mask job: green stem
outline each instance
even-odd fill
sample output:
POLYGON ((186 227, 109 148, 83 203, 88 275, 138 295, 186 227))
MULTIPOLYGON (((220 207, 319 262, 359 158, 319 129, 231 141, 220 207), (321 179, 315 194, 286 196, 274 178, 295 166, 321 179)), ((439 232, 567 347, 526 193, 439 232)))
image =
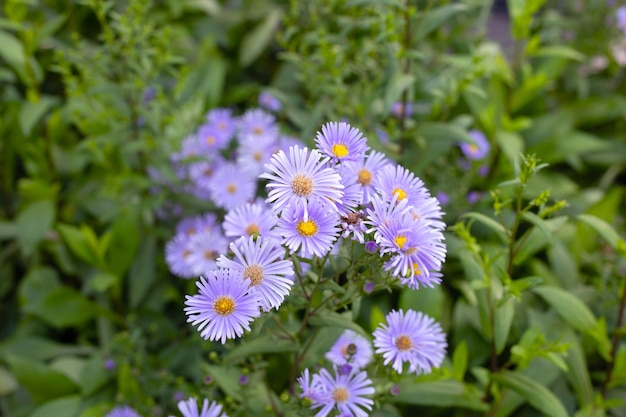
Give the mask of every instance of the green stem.
POLYGON ((619 343, 619 332, 623 324, 624 313, 626 309, 626 279, 624 279, 622 284, 620 305, 618 309, 616 327, 613 336, 609 362, 607 363, 606 376, 602 386, 601 393, 603 400, 605 399, 609 384, 611 381, 615 363, 615 358, 619 343))

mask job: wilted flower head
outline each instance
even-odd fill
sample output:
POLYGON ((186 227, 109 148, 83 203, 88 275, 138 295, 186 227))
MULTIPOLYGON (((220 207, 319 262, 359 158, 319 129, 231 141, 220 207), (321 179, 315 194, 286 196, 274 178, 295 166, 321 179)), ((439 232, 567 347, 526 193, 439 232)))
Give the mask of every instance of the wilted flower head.
POLYGON ((190 398, 187 400, 178 402, 178 407, 183 416, 184 417, 228 417, 226 413, 222 413, 222 405, 214 401, 210 402, 208 399, 204 399, 203 402, 202 409, 198 408, 197 400, 194 398, 190 398))
POLYGON ((358 369, 362 369, 371 361, 373 353, 371 342, 364 337, 351 330, 345 330, 326 354, 325 357, 335 365, 340 366, 346 364, 350 364, 358 369))
POLYGON ((464 142, 460 143, 460 147, 463 153, 468 159, 475 160, 479 160, 485 158, 488 154, 490 150, 490 144, 487 139, 485 135, 481 132, 476 130, 472 130, 467 133, 473 138, 475 143, 470 143, 464 142))
POLYGON ((394 370, 399 373, 403 373, 403 366, 405 362, 409 363, 408 372, 418 374, 431 372, 433 368, 439 367, 443 361, 447 346, 445 336, 439 324, 423 313, 407 310, 406 315, 403 310, 397 311, 393 310, 386 317, 387 324, 381 324, 374 332, 374 344, 377 354, 382 354, 385 366, 391 363, 394 370))

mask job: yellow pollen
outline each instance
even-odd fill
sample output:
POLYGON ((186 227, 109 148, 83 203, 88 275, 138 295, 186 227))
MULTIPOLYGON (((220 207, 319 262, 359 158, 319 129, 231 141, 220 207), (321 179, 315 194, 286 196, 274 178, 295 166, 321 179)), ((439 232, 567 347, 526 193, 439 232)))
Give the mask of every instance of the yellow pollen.
POLYGON ((291 183, 292 190, 297 196, 304 197, 308 196, 312 193, 313 189, 313 180, 302 174, 298 174, 294 176, 291 183))
POLYGON ((251 223, 246 227, 245 232, 248 236, 250 236, 254 234, 258 234, 260 231, 260 230, 259 226, 255 223, 251 223))
POLYGON ((418 264, 417 263, 413 263, 412 265, 414 270, 414 274, 417 275, 421 275, 421 269, 420 269, 418 264))
POLYGON ((213 169, 209 168, 208 168, 204 170, 203 174, 207 177, 211 176, 213 173, 213 169))
POLYGON ((216 141, 215 137, 213 136, 208 136, 206 139, 207 144, 212 145, 214 145, 216 141))
POLYGON ((263 129, 261 127, 257 127, 253 129, 254 134, 257 135, 261 135, 263 133, 263 129))
POLYGON ((404 236, 401 235, 394 238, 394 242, 397 244, 400 249, 402 249, 405 244, 407 240, 408 239, 404 236))
POLYGON ((234 311, 236 306, 234 301, 231 297, 225 296, 221 296, 214 303, 213 307, 216 313, 222 316, 225 316, 230 314, 234 311))
POLYGON ((302 221, 298 223, 297 228, 298 233, 302 236, 309 237, 315 235, 317 232, 317 227, 314 222, 309 220, 310 221, 302 221))
POLYGON ((332 146, 332 151, 335 156, 339 158, 345 157, 349 154, 349 150, 348 149, 345 145, 341 144, 336 144, 332 146))
POLYGON ((219 122, 218 124, 218 128, 221 130, 225 130, 227 126, 226 123, 222 122, 219 122))
POLYGON ((261 152, 259 151, 258 151, 253 154, 253 159, 258 162, 261 161, 263 156, 261 152))
POLYGON ((217 254, 215 251, 211 250, 205 250, 204 253, 204 257, 207 259, 215 259, 217 255, 217 254))
POLYGON ((227 187, 227 191, 232 194, 233 194, 237 191, 237 187, 233 183, 229 183, 227 187))
POLYGON ((418 248, 416 247, 411 247, 404 251, 405 254, 410 255, 411 255, 417 252, 418 248))
POLYGON ((358 172, 358 180, 357 180, 361 185, 365 186, 369 185, 372 181, 372 173, 366 169, 364 168, 358 172))
POLYGON ((185 232, 186 232, 186 234, 190 236, 195 234, 196 233, 196 229, 194 227, 191 227, 187 228, 185 232))
POLYGON ((186 258, 191 255, 192 252, 190 250, 186 249, 185 249, 182 254, 183 258, 186 258))
POLYGON ((347 401, 350 397, 349 393, 347 389, 343 387, 337 387, 337 388, 333 390, 332 395, 333 400, 338 403, 343 403, 347 401))
POLYGON ((406 198, 406 193, 403 189, 397 188, 395 188, 392 193, 392 195, 396 195, 397 197, 397 201, 400 201, 406 198))
POLYGON ((249 286, 255 286, 259 285, 263 282, 264 276, 264 272, 263 268, 256 264, 246 266, 244 269, 243 274, 244 279, 249 278, 251 282, 249 286))
POLYGON ((407 336, 405 335, 401 335, 396 339, 395 343, 396 347, 401 351, 407 351, 413 348, 413 343, 411 339, 407 336))
POLYGON ((470 152, 473 153, 477 152, 478 150, 478 149, 477 145, 473 144, 470 144, 469 147, 470 152))

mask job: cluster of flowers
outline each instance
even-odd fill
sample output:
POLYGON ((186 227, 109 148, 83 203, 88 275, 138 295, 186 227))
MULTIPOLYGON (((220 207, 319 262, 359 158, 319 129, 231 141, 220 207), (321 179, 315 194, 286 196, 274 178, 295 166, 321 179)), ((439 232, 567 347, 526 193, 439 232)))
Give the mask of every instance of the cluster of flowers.
MULTIPOLYGON (((178 407, 183 417, 228 417, 227 414, 222 412, 222 405, 215 402, 204 399, 201 410, 198 406, 197 401, 194 397, 178 403, 178 407)), ((135 410, 128 406, 118 406, 109 412, 105 417, 142 417, 135 410)))
MULTIPOLYGON (((368 377, 365 368, 372 361, 373 351, 370 340, 348 329, 338 339, 325 356, 333 365, 334 375, 324 368, 312 375, 306 368, 298 379, 302 393, 299 397, 309 399, 311 408, 321 408, 316 416, 327 416, 334 408, 342 415, 362 417, 369 415, 363 410, 371 410, 373 402, 368 396, 375 392, 372 382, 368 377)), ((401 310, 391 312, 386 316, 387 324, 380 325, 374 332, 374 346, 377 354, 382 354, 385 365, 391 364, 395 372, 402 373, 405 361, 409 364, 408 371, 418 374, 427 373, 440 366, 444 358, 447 345, 445 336, 439 324, 424 314, 410 310, 405 313, 401 310)))

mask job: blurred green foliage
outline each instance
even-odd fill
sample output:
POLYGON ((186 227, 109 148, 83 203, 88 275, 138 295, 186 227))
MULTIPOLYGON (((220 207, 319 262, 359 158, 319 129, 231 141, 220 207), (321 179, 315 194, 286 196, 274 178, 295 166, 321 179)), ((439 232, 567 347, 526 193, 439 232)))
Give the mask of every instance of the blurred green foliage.
MULTIPOLYGON (((12 417, 50 415, 101 417, 116 403, 129 403, 146 416, 174 414, 177 393, 223 399, 230 416, 292 414, 299 404, 280 371, 294 350, 297 358, 315 363, 314 353, 323 352, 346 325, 371 331, 394 305, 418 308, 441 321, 449 336, 449 360, 433 375, 394 377, 401 395, 379 397, 386 405, 373 416, 601 416, 626 416, 626 350, 624 312, 626 265, 624 182, 626 164, 624 59, 626 39, 616 26, 615 5, 604 1, 508 0, 510 41, 505 48, 486 35, 492 1, 372 0, 308 1, 230 0, 103 1, 5 0, 0 17, 0 414, 12 417), (259 334, 225 347, 202 342, 181 314, 184 297, 194 284, 172 278, 163 262, 163 247, 175 225, 156 216, 181 202, 189 214, 208 209, 201 201, 153 191, 148 171, 152 166, 174 179, 168 157, 213 106, 229 106, 241 110, 254 105, 262 89, 268 89, 284 102, 281 123, 308 143, 324 121, 345 119, 368 134, 370 146, 386 153, 424 179, 431 190, 447 193, 448 255, 442 287, 391 294, 378 292, 364 298, 354 313, 356 324, 344 316, 320 317, 310 324, 323 334, 315 346, 279 345, 259 334), (473 143, 468 129, 482 130, 493 147, 487 160, 461 163, 460 142, 473 143), (413 106, 413 115, 398 118, 390 111, 394 101, 413 106), (251 376, 247 387, 237 383, 242 372, 251 376), (483 197, 477 202, 467 202, 468 192, 483 197)), ((276 314, 291 327, 296 323, 287 310, 276 314)))

